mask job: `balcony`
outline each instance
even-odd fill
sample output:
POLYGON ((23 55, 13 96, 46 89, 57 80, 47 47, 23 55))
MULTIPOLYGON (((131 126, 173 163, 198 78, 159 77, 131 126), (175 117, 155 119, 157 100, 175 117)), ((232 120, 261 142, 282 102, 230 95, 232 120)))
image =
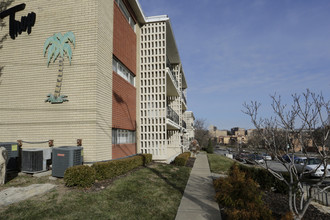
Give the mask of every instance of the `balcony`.
POLYGON ((182 121, 182 127, 186 129, 187 127, 186 123, 183 119, 182 121))
POLYGON ((178 130, 180 129, 179 120, 179 115, 169 106, 167 106, 167 110, 166 114, 167 120, 167 129, 170 130, 178 130))
POLYGON ((177 79, 175 74, 174 74, 172 66, 168 58, 167 59, 166 65, 167 73, 167 80, 166 78, 167 84, 167 96, 179 96, 178 80, 177 79))
POLYGON ((166 86, 166 95, 169 96, 180 96, 180 94, 178 88, 178 83, 171 69, 167 68, 166 86))
POLYGON ((178 81, 175 74, 173 73, 173 69, 169 67, 167 67, 169 71, 170 77, 172 80, 176 88, 178 88, 178 81))
POLYGON ((185 104, 187 104, 187 101, 184 93, 182 92, 184 91, 181 91, 182 99, 183 99, 185 104))
POLYGON ((182 103, 181 101, 182 105, 182 109, 183 111, 187 110, 187 103, 185 95, 183 91, 181 91, 181 97, 182 103))

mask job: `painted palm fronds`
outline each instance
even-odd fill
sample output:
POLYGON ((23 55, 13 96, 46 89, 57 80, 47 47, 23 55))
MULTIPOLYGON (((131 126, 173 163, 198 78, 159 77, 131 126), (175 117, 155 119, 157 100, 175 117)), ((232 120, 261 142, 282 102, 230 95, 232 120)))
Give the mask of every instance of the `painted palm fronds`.
POLYGON ((72 52, 72 51, 70 43, 75 47, 75 36, 72 32, 68 32, 63 35, 61 33, 57 33, 47 39, 44 44, 44 48, 43 53, 45 57, 47 51, 47 65, 48 67, 51 61, 55 62, 58 57, 59 57, 59 67, 57 80, 54 94, 50 94, 46 97, 48 97, 45 101, 45 102, 49 102, 53 104, 58 103, 62 103, 68 100, 66 95, 60 95, 63 77, 63 65, 65 54, 68 58, 71 66, 72 52))

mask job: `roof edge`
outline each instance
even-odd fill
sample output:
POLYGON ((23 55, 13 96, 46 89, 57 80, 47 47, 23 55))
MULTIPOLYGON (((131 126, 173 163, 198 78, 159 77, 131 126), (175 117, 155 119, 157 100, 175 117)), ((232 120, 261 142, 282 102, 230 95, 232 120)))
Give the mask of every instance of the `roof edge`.
POLYGON ((139 22, 140 23, 145 24, 146 22, 146 18, 144 14, 140 4, 138 0, 128 0, 129 3, 136 14, 137 18, 139 22))
POLYGON ((147 23, 156 22, 165 21, 169 21, 169 19, 168 15, 157 15, 159 16, 154 16, 146 17, 146 21, 147 23))

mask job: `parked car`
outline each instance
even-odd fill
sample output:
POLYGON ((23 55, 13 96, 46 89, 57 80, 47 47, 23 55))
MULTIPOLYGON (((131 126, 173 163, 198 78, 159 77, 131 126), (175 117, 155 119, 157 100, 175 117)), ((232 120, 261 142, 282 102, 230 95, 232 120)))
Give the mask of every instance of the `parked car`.
POLYGON ((242 153, 235 155, 235 157, 234 158, 239 161, 245 163, 246 163, 246 159, 248 159, 248 154, 244 153, 242 153))
POLYGON ((290 163, 296 160, 297 159, 302 158, 298 156, 293 154, 286 154, 282 156, 282 159, 287 162, 290 163))
POLYGON ((262 156, 265 161, 269 161, 273 159, 272 158, 271 156, 267 154, 263 154, 262 156))
MULTIPOLYGON (((309 176, 314 177, 321 177, 325 174, 324 173, 325 170, 323 165, 321 159, 317 158, 308 158, 304 157, 306 158, 299 158, 294 161, 294 164, 298 172, 299 173, 303 173, 309 176)), ((330 165, 327 165, 327 170, 326 177, 330 177, 330 165)))
POLYGON ((252 164, 260 164, 265 163, 265 162, 262 156, 260 155, 254 154, 250 154, 246 160, 247 163, 252 164))

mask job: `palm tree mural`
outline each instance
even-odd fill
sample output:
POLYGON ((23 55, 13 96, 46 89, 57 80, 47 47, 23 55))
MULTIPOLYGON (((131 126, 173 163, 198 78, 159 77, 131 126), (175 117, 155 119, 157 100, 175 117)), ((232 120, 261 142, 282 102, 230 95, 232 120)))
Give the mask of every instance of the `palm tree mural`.
POLYGON ((48 97, 45 101, 45 102, 49 102, 53 104, 60 103, 62 103, 68 100, 66 95, 60 95, 63 77, 63 67, 64 55, 67 54, 65 55, 69 58, 70 66, 71 64, 72 54, 72 50, 70 45, 69 42, 71 42, 75 49, 75 36, 72 31, 68 32, 63 35, 61 33, 57 33, 47 39, 44 44, 44 48, 43 53, 45 57, 48 50, 47 61, 47 67, 53 59, 53 63, 59 56, 59 67, 57 80, 54 94, 50 94, 46 97, 48 97))

